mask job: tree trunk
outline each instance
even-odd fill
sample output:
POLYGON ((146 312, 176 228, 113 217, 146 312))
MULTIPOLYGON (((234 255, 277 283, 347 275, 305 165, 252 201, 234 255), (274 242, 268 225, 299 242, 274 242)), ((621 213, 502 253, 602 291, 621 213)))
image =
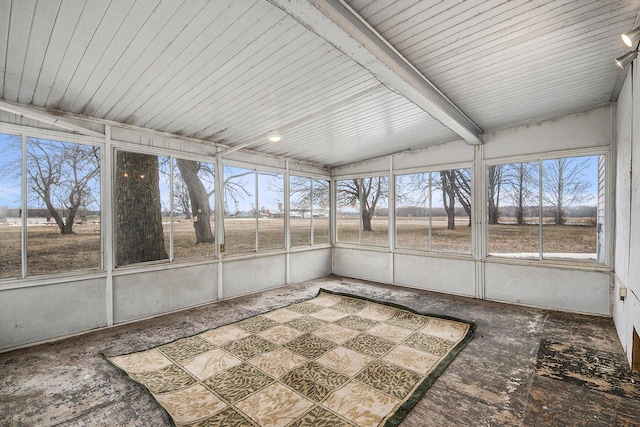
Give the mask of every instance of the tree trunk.
POLYGON ((563 225, 564 223, 564 219, 563 208, 560 202, 556 208, 555 215, 555 223, 558 225, 563 225))
POLYGON ((117 265, 125 265, 135 263, 167 259, 168 255, 165 248, 161 212, 161 203, 159 183, 159 168, 157 156, 128 152, 118 152, 116 166, 116 234, 117 240, 116 251, 117 265))
POLYGON ((454 181, 452 175, 453 171, 440 171, 444 208, 447 214, 447 228, 450 230, 455 230, 455 198, 454 181))
POLYGON ((489 224, 498 224, 500 212, 499 211, 499 204, 501 180, 500 166, 491 166, 488 173, 489 177, 488 198, 488 218, 489 224))
POLYGON ((201 243, 214 243, 214 238, 210 223, 211 211, 209 203, 209 195, 198 175, 198 162, 190 160, 177 159, 176 162, 181 174, 182 178, 188 189, 189 196, 192 212, 193 223, 196 236, 196 244, 201 243))
POLYGON ((361 210, 363 229, 363 231, 371 232, 372 231, 372 226, 371 224, 373 213, 369 211, 363 206, 361 210))
POLYGON ((62 234, 73 234, 73 224, 74 226, 76 211, 75 213, 75 210, 69 212, 66 219, 63 230, 62 229, 62 234))
POLYGON ((524 220, 523 209, 522 207, 517 207, 516 210, 516 219, 517 225, 522 225, 524 224, 524 220))
POLYGON ((522 175, 522 170, 520 173, 519 182, 518 197, 518 201, 516 209, 516 219, 517 225, 523 225, 524 223, 524 183, 522 175))

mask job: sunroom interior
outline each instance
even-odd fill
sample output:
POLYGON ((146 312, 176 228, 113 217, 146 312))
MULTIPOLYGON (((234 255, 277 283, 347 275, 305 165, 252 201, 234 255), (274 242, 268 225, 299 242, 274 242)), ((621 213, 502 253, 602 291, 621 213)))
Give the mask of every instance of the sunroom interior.
POLYGON ((333 275, 484 300, 612 318, 629 365, 633 363, 633 338, 640 326, 640 173, 631 166, 640 162, 640 93, 637 61, 619 68, 613 60, 637 48, 638 39, 628 48, 619 37, 639 26, 640 6, 637 1, 436 2, 387 0, 115 1, 1 1, 0 7, 0 351, 4 352, 291 284, 333 275))

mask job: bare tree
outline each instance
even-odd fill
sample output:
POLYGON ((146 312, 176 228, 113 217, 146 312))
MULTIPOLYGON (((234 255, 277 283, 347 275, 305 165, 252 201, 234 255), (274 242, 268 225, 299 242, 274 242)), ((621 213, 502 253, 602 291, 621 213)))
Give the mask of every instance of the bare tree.
POLYGON ((429 172, 423 172, 398 177, 398 181, 396 187, 396 202, 397 206, 408 205, 406 208, 417 208, 418 211, 422 212, 426 209, 429 196, 429 172))
POLYGON ((504 165, 497 165, 488 167, 488 224, 498 224, 500 215, 500 202, 502 181, 503 179, 504 165))
POLYGON ((449 170, 445 171, 440 171, 440 182, 439 184, 441 189, 444 208, 447 215, 447 229, 451 230, 455 230, 455 206, 456 194, 455 185, 456 179, 455 174, 455 170, 449 170))
POLYGON ((463 208, 469 218, 468 225, 470 228, 472 224, 471 219, 472 218, 471 211, 471 169, 467 168, 468 169, 457 169, 453 170, 454 182, 453 180, 455 196, 463 208))
POLYGON ((244 178, 248 176, 255 176, 256 170, 245 170, 241 172, 233 174, 226 174, 235 169, 227 167, 225 169, 225 176, 223 188, 224 188, 224 194, 225 212, 229 212, 228 205, 229 202, 233 202, 235 207, 234 214, 238 213, 238 208, 240 200, 245 196, 252 196, 253 194, 247 190, 247 185, 244 178))
MULTIPOLYGON (((26 155, 27 171, 27 182, 30 200, 35 204, 43 203, 50 217, 54 220, 59 229, 61 234, 72 234, 77 215, 98 199, 100 170, 100 153, 99 148, 93 146, 36 139, 29 138, 27 145, 26 155)), ((13 163, 7 165, 11 171, 4 171, 20 177, 21 171, 21 162, 19 158, 13 163)), ((14 142, 14 149, 20 149, 21 141, 17 138, 14 142)))
POLYGON ((432 191, 440 190, 442 193, 443 205, 447 218, 447 227, 450 231, 455 229, 456 200, 467 214, 469 219, 468 225, 471 226, 471 169, 458 169, 439 171, 439 179, 434 179, 432 191))
POLYGON ((556 225, 562 225, 565 223, 566 207, 570 205, 583 202, 592 198, 594 196, 588 194, 589 183, 584 176, 589 164, 589 158, 556 158, 558 159, 547 160, 543 162, 543 194, 544 202, 553 208, 554 216, 554 221, 556 225))
POLYGON ((360 210, 360 214, 363 230, 368 232, 372 231, 371 221, 376 207, 379 202, 386 200, 388 193, 388 177, 373 177, 371 178, 344 180, 338 182, 338 203, 345 205, 354 205, 359 202, 360 210))
POLYGON ((312 198, 313 206, 317 206, 324 207, 328 208, 330 203, 330 188, 329 181, 321 179, 313 179, 312 184, 312 191, 313 193, 312 198))
POLYGON ((290 203, 292 207, 299 208, 311 207, 312 202, 312 179, 308 177, 292 176, 290 178, 290 203))
POLYGON ((516 163, 507 166, 504 175, 504 181, 506 197, 510 200, 515 209, 516 224, 521 225, 525 224, 525 211, 528 205, 536 204, 537 194, 536 190, 538 178, 535 173, 538 172, 537 163, 516 163))
POLYGON ((293 208, 312 211, 314 206, 329 206, 330 188, 328 181, 315 179, 307 177, 295 176, 292 175, 290 179, 290 203, 293 208))
POLYGON ((207 190, 200 176, 203 173, 208 173, 213 177, 213 170, 209 170, 206 164, 192 160, 176 159, 176 163, 179 170, 181 179, 185 183, 188 190, 189 203, 191 208, 191 215, 196 236, 196 244, 203 243, 213 243, 215 239, 212 230, 210 220, 212 212, 209 201, 210 196, 214 193, 215 189, 207 190))
POLYGON ((174 203, 180 211, 184 212, 185 216, 185 219, 190 220, 191 218, 191 206, 188 189, 185 183, 179 174, 174 177, 174 203))

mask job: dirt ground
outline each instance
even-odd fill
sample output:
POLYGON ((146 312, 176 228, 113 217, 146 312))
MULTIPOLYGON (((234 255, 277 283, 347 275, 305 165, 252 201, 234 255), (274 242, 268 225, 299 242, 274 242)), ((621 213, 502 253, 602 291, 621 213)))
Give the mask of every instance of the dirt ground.
MULTIPOLYGON (((73 235, 61 235, 55 225, 36 225, 28 227, 27 248, 28 275, 48 274, 69 271, 101 268, 100 229, 99 223, 78 224, 73 235)), ((576 220, 569 224, 560 226, 549 224, 543 224, 544 253, 566 253, 595 254, 597 246, 596 226, 586 220, 576 220)), ((535 224, 525 225, 500 224, 488 226, 488 253, 537 253, 539 249, 539 227, 535 224)), ((439 252, 471 253, 471 229, 468 225, 468 218, 458 218, 455 230, 447 230, 445 218, 434 218, 432 222, 431 239, 431 250, 439 252)), ((0 278, 21 277, 21 235, 19 226, 0 225, 0 278)), ((256 242, 255 219, 227 218, 225 222, 225 249, 227 254, 255 252, 256 242)), ((181 261, 190 259, 211 257, 214 253, 214 243, 196 245, 192 222, 188 221, 174 222, 174 260, 181 261)), ((397 218, 396 223, 396 247, 404 249, 429 250, 429 222, 419 218, 397 218)), ((284 249, 284 219, 265 218, 258 221, 259 250, 284 249)), ((388 220, 384 218, 375 218, 372 223, 373 231, 363 233, 362 244, 388 247, 388 220)), ((309 219, 291 218, 291 247, 310 245, 311 223, 309 219)), ((338 242, 358 242, 359 222, 356 218, 337 218, 338 242)), ((314 218, 314 244, 329 242, 329 218, 314 218)), ((169 224, 165 223, 165 245, 169 247, 169 224)))

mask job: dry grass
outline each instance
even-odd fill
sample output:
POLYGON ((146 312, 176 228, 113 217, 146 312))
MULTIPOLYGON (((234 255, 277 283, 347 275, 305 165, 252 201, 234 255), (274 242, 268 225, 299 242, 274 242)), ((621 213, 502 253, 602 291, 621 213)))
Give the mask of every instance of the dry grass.
MULTIPOLYGON (((30 226, 28 230, 28 275, 37 275, 100 268, 100 233, 97 225, 89 223, 76 225, 74 235, 61 235, 55 225, 30 226)), ((574 225, 543 225, 544 252, 596 254, 597 240, 596 227, 589 221, 577 219, 574 225)), ((510 224, 489 225, 488 233, 490 253, 538 253, 539 230, 536 224, 518 226, 510 224)), ((447 230, 445 218, 434 218, 432 223, 431 250, 441 252, 471 253, 471 229, 466 218, 458 218, 456 230, 447 230)), ((0 278, 21 277, 21 230, 19 226, 2 226, 0 228, 0 278)), ((215 243, 196 245, 192 222, 187 221, 174 222, 174 259, 178 261, 213 257, 215 243)), ((225 238, 226 254, 255 252, 255 219, 225 218, 225 238)), ((428 250, 429 222, 421 219, 398 218, 396 222, 396 247, 405 249, 428 250)), ((284 249, 284 219, 259 219, 259 250, 284 249)), ((362 241, 364 245, 388 246, 388 222, 386 218, 375 218, 372 223, 373 232, 363 232, 362 241)), ((291 218, 291 247, 310 245, 310 219, 291 218)), ((357 219, 338 218, 338 242, 358 242, 359 224, 357 219)), ((317 217, 314 221, 314 244, 329 242, 329 219, 317 217)), ((165 240, 168 248, 169 236, 169 225, 165 223, 165 240)))
MULTIPOLYGON (((49 274, 75 270, 96 269, 100 268, 100 233, 95 228, 93 224, 77 225, 73 235, 61 235, 56 225, 39 225, 29 226, 27 240, 27 263, 29 275, 49 274)), ((21 277, 21 226, 0 226, 0 278, 21 277)))

